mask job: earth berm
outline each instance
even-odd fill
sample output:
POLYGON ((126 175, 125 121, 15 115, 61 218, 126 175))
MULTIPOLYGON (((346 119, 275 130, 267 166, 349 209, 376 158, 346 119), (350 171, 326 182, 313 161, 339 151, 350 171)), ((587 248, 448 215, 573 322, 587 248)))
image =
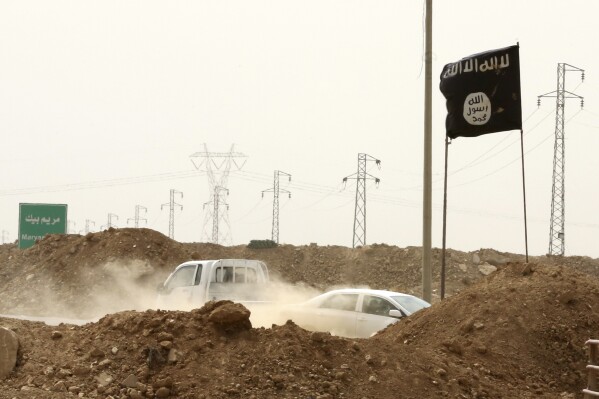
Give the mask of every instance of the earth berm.
POLYGON ((149 229, 114 229, 86 235, 49 235, 25 251, 12 244, 0 245, 0 314, 100 319, 80 326, 72 324, 49 325, 39 322, 0 317, 0 326, 16 332, 20 344, 15 367, 0 383, 0 398, 360 398, 582 398, 581 390, 586 386, 587 339, 599 337, 599 260, 581 257, 532 257, 527 265, 522 256, 485 249, 469 253, 447 250, 446 299, 439 300, 440 250, 434 250, 433 276, 435 293, 432 307, 411 316, 368 339, 347 339, 303 330, 289 321, 267 327, 252 326, 248 309, 228 301, 213 302, 190 312, 148 309, 155 287, 177 264, 190 259, 250 258, 265 260, 275 277, 299 287, 321 291, 333 286, 367 286, 421 294, 420 248, 400 248, 379 243, 360 248, 282 245, 272 249, 250 249, 245 246, 226 247, 199 243, 179 243, 149 229))

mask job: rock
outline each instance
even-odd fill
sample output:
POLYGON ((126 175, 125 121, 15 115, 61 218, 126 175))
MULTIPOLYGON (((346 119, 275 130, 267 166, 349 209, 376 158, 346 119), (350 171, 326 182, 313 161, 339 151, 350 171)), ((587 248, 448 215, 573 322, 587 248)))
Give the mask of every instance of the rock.
POLYGON ((172 341, 161 341, 159 344, 162 349, 169 350, 171 349, 173 345, 172 341))
POLYGON ((479 255, 476 253, 475 252, 472 256, 472 262, 476 265, 478 265, 479 264, 481 260, 479 255))
POLYGON ((459 265, 458 263, 458 267, 462 272, 466 272, 467 270, 467 266, 465 264, 461 263, 459 265))
POLYGON ((171 350, 170 348, 168 355, 167 354, 167 359, 168 363, 175 363, 181 360, 183 356, 182 352, 179 351, 173 348, 171 350))
POLYGON ((121 385, 125 387, 133 388, 137 388, 138 381, 137 377, 133 374, 131 374, 121 382, 121 385))
POLYGON ((479 265, 478 269, 480 273, 486 276, 496 271, 497 269, 497 267, 487 263, 483 263, 485 264, 479 265))
POLYGON ((242 305, 237 303, 227 302, 213 310, 210 314, 208 318, 213 323, 222 325, 233 324, 241 324, 249 321, 250 311, 242 305))
POLYGON ((174 338, 172 334, 165 332, 160 332, 156 337, 158 342, 165 341, 173 341, 174 338))
POLYGON ((55 340, 58 339, 62 338, 63 335, 62 334, 60 331, 53 331, 51 334, 51 338, 55 340))
POLYGON ((169 389, 165 387, 161 387, 156 391, 155 396, 158 398, 165 398, 169 396, 170 396, 170 389, 169 389))
POLYGON ((55 383, 51 389, 52 391, 57 392, 63 392, 67 391, 67 388, 64 382, 65 381, 57 381, 59 382, 55 383))
POLYGON ((95 358, 99 358, 104 357, 104 352, 97 348, 93 348, 89 353, 90 357, 95 358))
POLYGON ((112 376, 104 372, 103 372, 93 378, 98 382, 98 384, 101 386, 106 386, 112 382, 113 380, 112 376))
POLYGON ((0 380, 5 378, 14 368, 16 364, 18 348, 19 348, 19 343, 17 335, 12 331, 4 327, 0 327, 0 380))

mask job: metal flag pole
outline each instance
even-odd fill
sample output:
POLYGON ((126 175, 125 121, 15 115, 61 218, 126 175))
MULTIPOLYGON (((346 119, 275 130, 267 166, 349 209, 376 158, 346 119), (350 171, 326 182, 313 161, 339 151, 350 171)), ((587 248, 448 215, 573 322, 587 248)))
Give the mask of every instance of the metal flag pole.
MULTIPOLYGON (((526 192, 525 185, 525 176, 524 157, 523 134, 523 130, 521 125, 520 133, 521 137, 521 152, 522 174, 523 196, 524 218, 525 245, 526 262, 527 264, 529 260, 528 255, 527 220, 526 192)), ((518 50, 519 52, 519 42, 517 42, 518 50)), ((519 91, 521 94, 521 89, 519 86, 519 91)))
POLYGON ((527 211, 526 200, 525 177, 524 157, 523 134, 523 130, 520 130, 521 140, 521 150, 522 172, 523 198, 524 214, 524 224, 525 238, 526 264, 529 260, 528 255, 528 250, 527 227, 527 211))
POLYGON ((443 212, 443 221, 442 244, 442 251, 441 274, 441 284, 440 293, 441 299, 444 299, 445 293, 445 285, 446 263, 446 227, 447 205, 447 187, 448 165, 448 147, 450 143, 450 138, 446 135, 445 140, 445 161, 444 184, 444 189, 443 212))

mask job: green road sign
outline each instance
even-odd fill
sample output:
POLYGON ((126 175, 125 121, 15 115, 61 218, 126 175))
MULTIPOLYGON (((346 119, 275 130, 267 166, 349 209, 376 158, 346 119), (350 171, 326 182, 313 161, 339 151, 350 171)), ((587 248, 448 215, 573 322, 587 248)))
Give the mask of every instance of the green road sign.
POLYGON ((19 203, 19 234, 18 239, 20 249, 32 247, 36 240, 42 239, 46 234, 66 234, 67 230, 67 204, 47 204, 19 203))

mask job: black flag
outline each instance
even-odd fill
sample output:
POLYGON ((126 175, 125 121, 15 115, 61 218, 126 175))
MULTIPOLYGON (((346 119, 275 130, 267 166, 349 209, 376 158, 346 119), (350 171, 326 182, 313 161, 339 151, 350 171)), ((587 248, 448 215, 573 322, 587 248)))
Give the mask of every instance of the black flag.
POLYGON ((440 89, 446 99, 446 103, 448 114, 446 120, 446 135, 453 139, 460 136, 465 137, 474 137, 489 133, 511 130, 522 130, 520 79, 519 62, 519 46, 512 46, 468 56, 457 62, 445 65, 440 78, 440 89))

